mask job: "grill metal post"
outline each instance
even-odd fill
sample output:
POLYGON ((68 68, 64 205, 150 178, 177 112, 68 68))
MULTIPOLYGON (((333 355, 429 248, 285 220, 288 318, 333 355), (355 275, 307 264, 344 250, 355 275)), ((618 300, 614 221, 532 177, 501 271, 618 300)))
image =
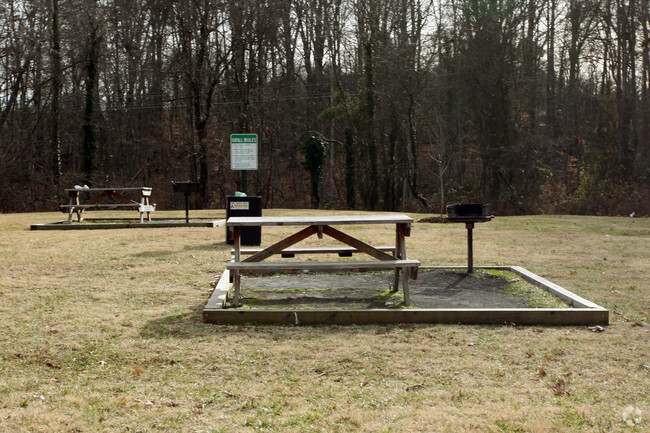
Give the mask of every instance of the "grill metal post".
POLYGON ((189 224, 189 192, 186 191, 184 194, 185 196, 185 200, 186 220, 186 224, 189 224))
POLYGON ((473 234, 474 222, 466 222, 467 236, 467 240, 468 262, 468 273, 473 273, 473 234))

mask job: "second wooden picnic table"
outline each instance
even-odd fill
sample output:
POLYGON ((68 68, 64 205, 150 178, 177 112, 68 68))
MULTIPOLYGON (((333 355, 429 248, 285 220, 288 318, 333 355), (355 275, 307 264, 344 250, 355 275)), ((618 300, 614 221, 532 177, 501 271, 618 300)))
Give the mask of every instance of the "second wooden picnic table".
POLYGON ((60 206, 62 210, 68 212, 68 222, 71 222, 73 213, 77 214, 77 219, 80 223, 83 219, 82 215, 84 210, 97 209, 121 209, 128 208, 137 209, 140 214, 140 222, 142 223, 144 219, 144 214, 146 213, 148 221, 151 221, 151 212, 156 211, 156 204, 150 204, 150 198, 152 191, 152 187, 110 187, 78 188, 65 189, 68 195, 69 203, 60 206), (130 192, 139 193, 140 202, 125 197, 124 194, 130 192), (81 201, 80 196, 81 193, 86 193, 92 197, 85 201, 81 201), (118 203, 103 203, 107 199, 114 199, 118 203))
POLYGON ((233 260, 227 265, 233 284, 233 304, 238 307, 241 302, 241 273, 250 272, 284 272, 304 270, 321 271, 350 271, 364 269, 394 269, 394 291, 399 290, 400 272, 405 305, 410 305, 408 285, 409 278, 416 279, 420 261, 407 259, 405 238, 410 235, 413 219, 403 214, 380 215, 310 216, 303 217, 291 216, 269 217, 232 217, 227 220, 227 226, 233 230, 233 260), (306 227, 264 249, 241 249, 241 226, 304 226, 306 227), (349 225, 367 225, 370 224, 395 225, 395 246, 375 247, 333 227, 349 225), (304 253, 336 253, 342 256, 363 252, 376 260, 367 261, 262 262, 273 254, 286 257, 304 253), (326 235, 346 245, 330 248, 291 248, 293 245, 315 234, 320 238, 326 235), (242 259, 242 255, 249 255, 249 257, 242 259))

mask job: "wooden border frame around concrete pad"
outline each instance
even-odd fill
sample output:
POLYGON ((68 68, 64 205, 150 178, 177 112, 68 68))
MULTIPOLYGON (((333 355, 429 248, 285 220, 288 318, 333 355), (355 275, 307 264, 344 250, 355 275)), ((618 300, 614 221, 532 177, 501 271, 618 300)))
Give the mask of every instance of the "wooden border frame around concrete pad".
POLYGON ((212 219, 195 220, 187 223, 185 218, 172 218, 156 219, 154 218, 150 221, 146 221, 141 223, 139 219, 135 218, 85 218, 83 223, 73 222, 69 222, 65 220, 50 223, 36 224, 31 224, 30 230, 82 230, 105 229, 142 228, 158 228, 181 227, 207 227, 212 228, 225 226, 225 219, 212 220, 212 219), (109 221, 125 221, 118 223, 109 223, 109 221))
MULTIPOLYGON (((478 309, 368 309, 346 310, 250 310, 225 308, 227 295, 232 285, 229 281, 229 274, 227 270, 222 275, 203 311, 203 322, 219 324, 263 323, 295 325, 336 324, 342 325, 361 324, 422 323, 491 324, 548 325, 578 326, 583 325, 607 325, 609 321, 609 311, 521 267, 497 266, 499 267, 474 267, 474 269, 494 269, 512 271, 528 281, 571 304, 573 308, 548 308, 478 309)), ((464 269, 461 267, 423 267, 420 269, 464 269)))

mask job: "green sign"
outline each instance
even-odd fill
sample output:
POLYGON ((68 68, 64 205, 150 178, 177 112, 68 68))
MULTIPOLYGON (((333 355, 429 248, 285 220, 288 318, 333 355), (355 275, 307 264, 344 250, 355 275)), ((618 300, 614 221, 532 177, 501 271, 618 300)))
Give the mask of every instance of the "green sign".
POLYGON ((258 138, 257 134, 231 134, 230 138, 231 152, 231 170, 258 170, 258 138))

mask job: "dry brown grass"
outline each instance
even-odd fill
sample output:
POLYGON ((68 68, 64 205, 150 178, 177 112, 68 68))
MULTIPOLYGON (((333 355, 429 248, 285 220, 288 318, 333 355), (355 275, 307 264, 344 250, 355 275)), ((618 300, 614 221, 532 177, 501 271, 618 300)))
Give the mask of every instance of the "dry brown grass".
MULTIPOLYGON (((0 215, 0 249, 3 254, 0 281, 0 431, 50 431, 319 432, 383 432, 446 431, 452 432, 647 431, 650 426, 650 339, 648 278, 650 274, 650 219, 582 217, 509 217, 478 225, 475 231, 475 264, 480 265, 521 265, 613 311, 611 325, 601 332, 569 327, 462 326, 449 325, 336 327, 218 326, 201 323, 201 310, 207 299, 211 283, 223 269, 230 256, 223 229, 189 228, 70 231, 29 231, 29 224, 59 220, 60 214, 0 215)), ((463 264, 465 259, 465 231, 462 225, 416 224, 408 241, 409 255, 427 265, 463 264)), ((377 227, 357 228, 359 237, 377 244, 392 241, 392 233, 381 233, 377 227)), ((272 242, 283 230, 263 232, 263 242, 272 242)), ((203 211, 200 216, 224 217, 221 211, 203 211)), ((298 214, 307 212, 272 210, 264 214, 298 214)))

